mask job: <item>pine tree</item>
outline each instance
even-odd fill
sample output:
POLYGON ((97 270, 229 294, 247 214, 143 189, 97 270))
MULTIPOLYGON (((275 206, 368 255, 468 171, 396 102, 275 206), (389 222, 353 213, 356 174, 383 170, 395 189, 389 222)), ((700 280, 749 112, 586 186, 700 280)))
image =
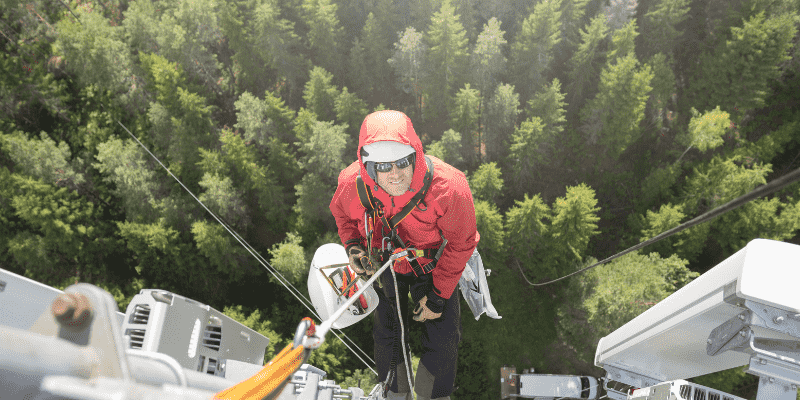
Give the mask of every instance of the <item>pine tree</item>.
POLYGON ((583 130, 589 144, 598 143, 605 147, 606 154, 612 159, 616 159, 629 145, 639 138, 641 133, 639 124, 644 117, 644 110, 652 88, 650 85, 653 75, 648 64, 640 67, 633 52, 612 62, 602 71, 597 96, 588 103, 582 112, 583 130))
POLYGON ((643 37, 645 45, 642 54, 648 57, 659 53, 663 53, 672 59, 672 52, 683 32, 677 28, 688 16, 689 6, 690 0, 660 0, 645 16, 642 23, 642 31, 645 33, 643 37))
POLYGON ((560 42, 559 10, 560 0, 546 0, 536 4, 533 12, 524 21, 515 42, 511 45, 511 56, 516 87, 522 94, 526 98, 543 86, 548 79, 550 63, 553 57, 553 48, 560 42))
POLYGON ((339 23, 337 12, 338 6, 329 0, 303 0, 303 18, 309 29, 307 37, 312 56, 317 64, 339 76, 341 69, 341 59, 342 49, 340 49, 340 42, 343 36, 343 31, 339 23))
POLYGON ((505 32, 500 29, 500 22, 495 18, 491 18, 488 22, 479 36, 471 56, 471 61, 472 81, 475 88, 479 90, 483 98, 488 98, 491 93, 491 88, 494 88, 498 79, 500 74, 505 70, 507 60, 503 53, 507 41, 503 37, 505 32))
POLYGON ((456 94, 453 104, 453 108, 450 113, 451 117, 450 127, 461 134, 462 140, 462 154, 465 161, 469 166, 474 165, 476 158, 476 154, 479 155, 481 145, 478 134, 480 115, 479 116, 480 94, 476 89, 471 89, 468 83, 456 94))
POLYGON ((760 13, 745 21, 742 27, 731 27, 731 39, 717 47, 712 54, 701 55, 700 70, 697 78, 692 81, 690 92, 693 99, 692 103, 697 109, 706 110, 716 106, 734 113, 733 118, 736 123, 745 112, 763 105, 765 97, 769 94, 769 81, 779 76, 778 64, 789 59, 788 51, 797 30, 790 15, 786 15, 767 19, 764 14, 760 13))
POLYGON ((303 96, 308 110, 314 112, 318 119, 322 121, 333 121, 336 115, 335 110, 335 99, 339 96, 339 92, 332 83, 333 75, 321 67, 314 67, 310 74, 309 80, 306 83, 303 96))
POLYGON ((425 36, 425 40, 429 48, 427 60, 427 82, 425 89, 429 112, 426 112, 426 117, 446 117, 452 106, 454 91, 462 86, 466 80, 465 69, 468 61, 466 33, 456 14, 452 5, 446 0, 442 5, 440 10, 432 14, 430 27, 425 36))
POLYGON ((486 157, 488 161, 505 162, 505 159, 508 154, 512 136, 514 132, 520 112, 519 94, 515 93, 513 85, 505 84, 499 84, 491 98, 487 103, 484 114, 485 128, 484 140, 486 147, 486 157))
POLYGON ((421 116, 423 104, 424 83, 427 78, 428 69, 426 68, 428 48, 423 41, 423 36, 412 27, 408 27, 398 41, 394 45, 395 51, 392 57, 388 60, 388 64, 393 68, 398 80, 397 86, 406 93, 411 94, 415 100, 415 107, 417 115, 421 116))
POLYGON ((604 17, 597 15, 581 33, 581 44, 570 61, 571 69, 569 74, 570 80, 567 91, 572 96, 569 102, 572 110, 580 109, 593 90, 592 83, 599 80, 600 72, 605 62, 605 48, 607 40, 608 28, 604 17))

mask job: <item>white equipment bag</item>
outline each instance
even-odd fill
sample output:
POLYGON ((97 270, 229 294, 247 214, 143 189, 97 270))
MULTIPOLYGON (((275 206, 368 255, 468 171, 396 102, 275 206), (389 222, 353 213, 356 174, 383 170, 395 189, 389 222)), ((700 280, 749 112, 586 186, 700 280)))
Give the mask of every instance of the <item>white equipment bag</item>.
POLYGON ((477 321, 484 312, 489 318, 501 319, 491 301, 488 285, 486 278, 492 270, 484 270, 483 264, 480 256, 476 248, 467 263, 459 281, 460 290, 463 296, 471 310, 477 321))
MULTIPOLYGON (((355 275, 349 265, 349 259, 343 246, 339 244, 329 243, 318 248, 312 260, 308 278, 308 288, 312 303, 323 321, 328 319, 348 298, 341 292, 343 272, 355 275)), ((363 294, 367 304, 366 308, 359 307, 359 301, 349 307, 331 326, 336 329, 341 329, 351 325, 361 320, 374 311, 380 301, 374 289, 371 285, 363 294)), ((357 282, 352 286, 357 290, 364 282, 356 278, 357 282)))

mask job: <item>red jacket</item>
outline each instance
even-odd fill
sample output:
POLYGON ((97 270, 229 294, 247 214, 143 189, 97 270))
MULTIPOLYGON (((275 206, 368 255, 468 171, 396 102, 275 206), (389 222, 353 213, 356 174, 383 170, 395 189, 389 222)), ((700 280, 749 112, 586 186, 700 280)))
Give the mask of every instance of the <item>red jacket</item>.
MULTIPOLYGON (((423 202, 428 205, 425 211, 416 206, 409 215, 398 224, 397 231, 407 246, 421 249, 438 248, 442 242, 440 230, 448 242, 440 259, 432 272, 434 288, 427 298, 437 297, 449 299, 458 283, 460 277, 480 238, 477 231, 473 200, 465 174, 435 157, 429 156, 434 166, 433 180, 423 202)), ((378 141, 390 140, 413 146, 416 151, 416 162, 410 191, 400 196, 392 197, 385 191, 368 175, 360 157, 339 174, 337 189, 330 204, 331 211, 336 221, 340 238, 343 244, 352 239, 361 239, 361 243, 366 247, 365 212, 358 195, 355 178, 360 174, 366 185, 373 189, 373 196, 382 202, 387 220, 399 212, 421 187, 427 169, 421 142, 414 130, 411 121, 405 114, 394 111, 383 111, 369 115, 361 126, 357 155, 363 146, 378 141)), ((378 249, 381 245, 381 222, 376 220, 372 246, 378 249)), ((412 269, 407 261, 394 266, 395 271, 402 274, 411 273, 412 269)), ((420 258, 420 264, 424 265, 430 259, 420 258)))

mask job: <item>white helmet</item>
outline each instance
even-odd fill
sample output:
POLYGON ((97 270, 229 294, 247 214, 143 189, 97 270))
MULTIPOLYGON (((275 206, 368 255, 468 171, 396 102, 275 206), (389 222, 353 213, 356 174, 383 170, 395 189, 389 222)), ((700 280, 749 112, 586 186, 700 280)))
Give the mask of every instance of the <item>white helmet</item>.
POLYGON ((415 150, 412 146, 393 141, 379 141, 362 146, 361 157, 368 175, 375 181, 377 181, 375 162, 393 162, 415 153, 415 150))
MULTIPOLYGON (((349 266, 349 259, 343 246, 339 244, 329 243, 318 248, 312 260, 308 280, 308 288, 312 303, 323 321, 327 319, 349 298, 342 293, 342 289, 357 276, 349 266)), ((374 289, 371 285, 355 303, 348 308, 332 325, 333 328, 340 329, 351 325, 366 317, 377 307, 379 299, 374 289)), ((346 293, 355 293, 364 282, 357 282, 346 293)))
POLYGON ((414 147, 394 141, 378 141, 363 146, 361 152, 362 162, 393 162, 405 157, 415 152, 414 147))

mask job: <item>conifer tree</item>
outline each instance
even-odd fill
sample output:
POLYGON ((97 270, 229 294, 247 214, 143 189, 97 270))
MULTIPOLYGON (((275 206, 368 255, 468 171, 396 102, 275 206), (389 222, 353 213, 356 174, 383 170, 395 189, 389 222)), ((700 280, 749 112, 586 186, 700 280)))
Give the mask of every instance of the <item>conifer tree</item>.
POLYGON ((700 71, 697 78, 693 80, 691 85, 692 105, 699 109, 706 110, 717 106, 734 113, 733 118, 736 123, 746 111, 762 106, 765 98, 770 92, 768 82, 780 75, 778 64, 789 59, 788 51, 797 30, 791 16, 787 15, 769 18, 760 13, 745 21, 742 27, 731 27, 731 39, 714 49, 713 54, 707 53, 701 56, 700 71))
POLYGON ((689 6, 690 0, 659 0, 645 15, 642 24, 644 47, 642 54, 647 57, 660 53, 667 55, 672 60, 672 52, 683 32, 677 28, 688 16, 689 6))
POLYGON ((481 144, 479 140, 479 128, 478 124, 480 119, 479 111, 480 101, 480 93, 475 89, 470 88, 469 82, 456 95, 453 104, 453 108, 450 113, 451 117, 450 126, 461 134, 462 142, 462 154, 466 163, 471 166, 479 155, 481 144))
POLYGON ((587 104, 582 112, 583 131, 589 144, 598 143, 605 147, 605 151, 608 157, 615 159, 632 143, 639 138, 641 132, 638 124, 643 120, 646 102, 652 89, 650 85, 653 75, 649 65, 640 66, 633 52, 626 56, 609 62, 608 66, 602 72, 597 95, 587 104))
POLYGON ((526 98, 543 86, 547 80, 547 75, 553 55, 553 47, 560 42, 559 10, 560 0, 545 0, 535 5, 533 12, 524 21, 515 41, 511 47, 512 68, 517 90, 526 98))
POLYGON ((317 116, 318 120, 325 121, 333 121, 336 115, 335 108, 335 99, 339 96, 339 92, 332 83, 333 75, 321 67, 314 67, 310 74, 309 80, 306 83, 303 96, 307 109, 311 111, 317 116))
POLYGON ((406 93, 411 94, 415 101, 415 108, 418 116, 422 115, 424 84, 428 75, 427 62, 428 48, 423 41, 423 36, 412 27, 408 27, 398 41, 394 45, 395 50, 393 55, 388 61, 389 65, 393 68, 398 80, 397 86, 406 93))
POLYGON ((587 97, 593 93, 592 83, 599 80, 600 72, 605 62, 605 51, 608 29, 605 18, 597 15, 586 28, 581 31, 581 44, 570 61, 571 69, 569 73, 570 81, 567 92, 571 94, 571 98, 569 102, 571 109, 576 110, 582 107, 587 97))
POLYGON ((466 33, 449 0, 445 0, 439 10, 433 14, 429 28, 425 36, 425 40, 429 48, 427 60, 427 68, 428 74, 425 89, 429 113, 426 112, 426 116, 435 117, 447 117, 447 113, 452 109, 453 96, 456 89, 462 87, 466 79, 465 72, 468 61, 466 33))
POLYGON ((500 22, 495 18, 491 18, 484 26, 483 30, 477 39, 477 42, 473 50, 470 63, 472 74, 472 81, 474 86, 481 94, 482 98, 488 98, 491 94, 491 88, 495 87, 500 74, 505 70, 507 59, 502 53, 507 43, 503 36, 506 33, 500 29, 500 22))
POLYGON ((338 76, 341 71, 341 56, 343 49, 339 49, 343 34, 337 15, 338 6, 330 0, 303 0, 303 18, 309 29, 307 38, 313 59, 322 67, 338 76))
POLYGON ((519 94, 515 93, 513 85, 507 84, 499 84, 493 95, 487 103, 483 119, 485 122, 484 134, 485 138, 487 160, 499 162, 503 163, 508 154, 512 136, 516 127, 518 115, 522 112, 519 108, 520 104, 519 98, 519 94))

